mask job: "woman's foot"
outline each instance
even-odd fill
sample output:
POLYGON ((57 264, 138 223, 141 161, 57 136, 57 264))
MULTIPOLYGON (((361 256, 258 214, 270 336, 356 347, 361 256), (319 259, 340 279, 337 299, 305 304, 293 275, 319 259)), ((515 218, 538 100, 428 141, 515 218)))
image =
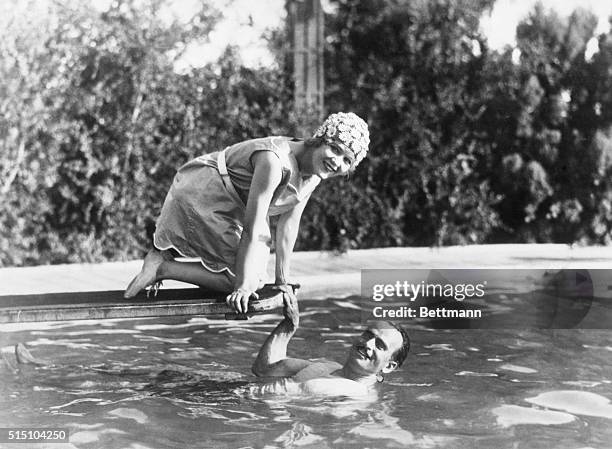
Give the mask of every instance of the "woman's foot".
POLYGON ((158 281, 158 272, 161 265, 166 259, 162 253, 156 249, 151 249, 145 257, 143 262, 143 266, 140 273, 130 282, 124 294, 124 298, 131 298, 137 295, 142 290, 158 281))

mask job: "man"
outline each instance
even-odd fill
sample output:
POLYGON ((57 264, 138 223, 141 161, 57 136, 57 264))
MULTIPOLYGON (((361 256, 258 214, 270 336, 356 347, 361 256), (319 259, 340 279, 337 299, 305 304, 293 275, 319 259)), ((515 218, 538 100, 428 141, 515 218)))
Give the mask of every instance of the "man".
POLYGON ((289 288, 284 291, 284 318, 268 337, 260 350, 252 368, 254 374, 258 376, 291 378, 293 385, 300 392, 319 395, 350 396, 365 396, 371 391, 376 382, 382 382, 384 375, 400 367, 407 355, 410 345, 409 337, 404 330, 388 322, 376 322, 365 330, 352 346, 344 365, 330 361, 314 362, 295 358, 287 357, 287 346, 299 325, 299 312, 296 298, 289 288))

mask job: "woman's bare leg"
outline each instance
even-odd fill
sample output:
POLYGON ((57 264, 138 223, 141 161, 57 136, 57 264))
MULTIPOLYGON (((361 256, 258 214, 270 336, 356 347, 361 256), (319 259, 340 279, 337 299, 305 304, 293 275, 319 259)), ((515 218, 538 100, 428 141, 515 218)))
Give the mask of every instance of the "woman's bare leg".
POLYGON ((203 267, 200 263, 194 262, 175 262, 169 252, 165 251, 160 251, 154 248, 152 248, 145 257, 141 271, 131 282, 128 286, 124 294, 124 298, 130 298, 135 296, 146 287, 164 279, 171 279, 186 282, 224 292, 231 292, 233 287, 233 280, 226 272, 214 273, 203 267))
POLYGON ((233 289, 233 279, 225 272, 214 273, 208 270, 199 262, 179 262, 173 260, 169 261, 164 261, 159 267, 157 280, 168 279, 176 280, 194 284, 200 286, 210 288, 217 291, 230 293, 233 289))

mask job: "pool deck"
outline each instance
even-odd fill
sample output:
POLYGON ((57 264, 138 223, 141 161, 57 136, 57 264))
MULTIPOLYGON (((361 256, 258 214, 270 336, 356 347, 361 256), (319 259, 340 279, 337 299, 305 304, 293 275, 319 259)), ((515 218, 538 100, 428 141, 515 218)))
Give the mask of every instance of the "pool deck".
MULTIPOLYGON (((569 268, 592 269, 612 269, 612 246, 586 247, 572 247, 560 244, 510 244, 506 245, 484 245, 431 248, 416 247, 355 250, 339 255, 323 252, 296 252, 292 260, 292 271, 291 280, 302 284, 301 295, 312 298, 358 294, 360 289, 360 269, 496 268, 531 268, 554 269, 569 268)), ((141 260, 92 264, 49 265, 23 268, 15 267, 0 269, 0 295, 7 295, 124 289, 131 279, 140 270, 141 260)), ((191 287, 191 285, 173 281, 165 281, 163 287, 170 288, 191 287)), ((268 272, 272 280, 274 263, 272 255, 268 265, 268 272)))

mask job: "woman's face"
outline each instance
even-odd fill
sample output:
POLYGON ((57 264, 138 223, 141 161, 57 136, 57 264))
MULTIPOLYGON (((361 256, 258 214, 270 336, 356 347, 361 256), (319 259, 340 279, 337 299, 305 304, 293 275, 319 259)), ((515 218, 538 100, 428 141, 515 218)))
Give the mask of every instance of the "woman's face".
POLYGON ((326 179, 338 176, 346 175, 354 164, 354 160, 353 155, 333 145, 326 144, 314 149, 312 155, 312 162, 313 174, 319 175, 322 179, 326 179))

